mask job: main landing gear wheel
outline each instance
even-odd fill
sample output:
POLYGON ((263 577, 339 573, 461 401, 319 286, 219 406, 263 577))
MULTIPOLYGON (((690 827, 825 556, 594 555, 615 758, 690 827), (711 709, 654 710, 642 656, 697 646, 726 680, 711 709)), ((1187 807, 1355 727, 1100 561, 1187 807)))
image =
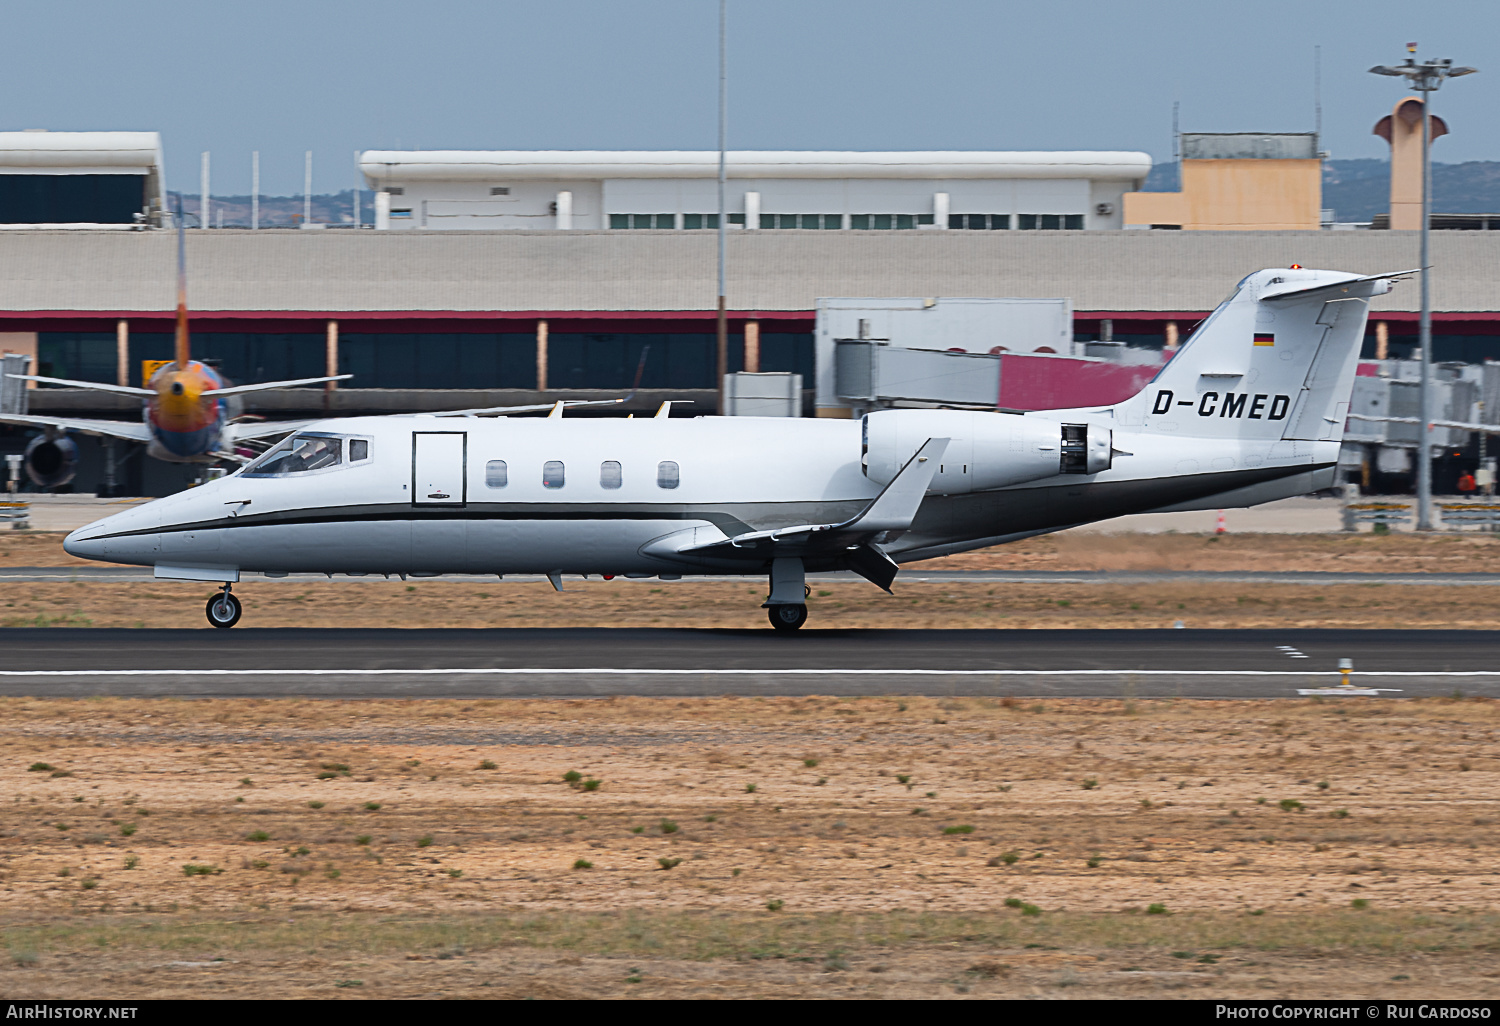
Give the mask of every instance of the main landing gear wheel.
POLYGON ((240 620, 242 613, 242 604, 227 589, 209 599, 206 608, 206 615, 209 622, 215 628, 232 628, 240 620))
POLYGON ((768 607, 768 615, 771 623, 777 631, 794 631, 800 628, 807 620, 808 612, 805 603, 794 605, 776 605, 768 607))

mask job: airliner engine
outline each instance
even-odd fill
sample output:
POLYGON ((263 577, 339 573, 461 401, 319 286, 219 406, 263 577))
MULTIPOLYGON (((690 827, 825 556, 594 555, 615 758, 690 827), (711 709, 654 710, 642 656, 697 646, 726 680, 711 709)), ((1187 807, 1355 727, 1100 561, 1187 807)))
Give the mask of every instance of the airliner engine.
POLYGON ((863 427, 863 463, 866 477, 885 485, 930 437, 951 438, 928 494, 956 494, 999 488, 1063 474, 1097 474, 1111 467, 1111 431, 1092 424, 1066 424, 1039 416, 1021 416, 984 412, 929 410, 885 410, 865 415, 863 427))
POLYGON ((50 489, 62 487, 70 482, 77 473, 79 453, 76 443, 65 434, 54 433, 54 429, 48 428, 46 432, 33 439, 26 448, 24 454, 27 475, 37 487, 50 489))

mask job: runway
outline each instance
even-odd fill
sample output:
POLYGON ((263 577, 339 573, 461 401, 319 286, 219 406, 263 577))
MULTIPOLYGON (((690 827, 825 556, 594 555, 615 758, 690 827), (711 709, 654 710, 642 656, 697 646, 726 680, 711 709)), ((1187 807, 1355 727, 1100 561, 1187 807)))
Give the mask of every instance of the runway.
POLYGON ((545 629, 443 630, 307 630, 238 628, 233 630, 5 630, 0 682, 2 696, 316 697, 352 699, 430 697, 444 698, 894 694, 1080 697, 1276 698, 1337 684, 1339 659, 1354 660, 1353 683, 1399 698, 1448 694, 1500 697, 1500 631, 1241 630, 807 630, 791 636, 760 630, 545 629))

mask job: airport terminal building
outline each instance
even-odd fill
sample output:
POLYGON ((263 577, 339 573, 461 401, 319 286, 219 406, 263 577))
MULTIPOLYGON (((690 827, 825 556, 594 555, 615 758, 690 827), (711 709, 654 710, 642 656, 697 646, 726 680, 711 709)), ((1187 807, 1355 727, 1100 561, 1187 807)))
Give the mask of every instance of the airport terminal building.
MULTIPOLYGON (((717 205, 712 167, 701 154, 671 154, 673 176, 587 153, 564 169, 536 160, 515 175, 498 174, 492 153, 459 175, 451 162, 367 153, 365 167, 389 203, 387 230, 189 230, 188 249, 194 352, 240 383, 342 373, 355 375, 336 389, 305 388, 255 394, 252 411, 271 417, 445 409, 623 395, 645 359, 634 413, 665 400, 692 400, 680 413, 715 414, 716 232, 703 220, 717 205)), ((1002 161, 1003 154, 911 155, 910 179, 891 174, 892 164, 825 160, 821 177, 772 153, 758 166, 739 153, 733 179, 727 254, 730 370, 792 371, 805 378, 805 415, 849 416, 848 405, 815 400, 815 305, 827 297, 1015 297, 1070 300, 1076 355, 1109 360, 1108 348, 1082 348, 1101 339, 1136 348, 1172 348, 1251 270, 1293 264, 1374 274, 1417 266, 1418 235, 1401 231, 1152 231, 1121 228, 1121 197, 1136 188, 1148 162, 1144 154, 1047 155, 1055 160, 1002 161)), ((38 373, 139 386, 146 361, 170 358, 175 261, 174 235, 137 225, 0 230, 0 348, 32 355, 38 373)), ((1433 235, 1436 360, 1500 361, 1500 241, 1495 232, 1441 232, 1433 235)), ((1406 357, 1415 346, 1418 292, 1413 282, 1373 302, 1365 357, 1406 357)), ((137 418, 138 400, 62 388, 32 389, 31 412, 137 418)), ((149 475, 181 476, 183 468, 151 464, 138 482, 145 493, 168 487, 149 475)), ((10 430, 0 443, 15 450, 25 439, 10 430)))

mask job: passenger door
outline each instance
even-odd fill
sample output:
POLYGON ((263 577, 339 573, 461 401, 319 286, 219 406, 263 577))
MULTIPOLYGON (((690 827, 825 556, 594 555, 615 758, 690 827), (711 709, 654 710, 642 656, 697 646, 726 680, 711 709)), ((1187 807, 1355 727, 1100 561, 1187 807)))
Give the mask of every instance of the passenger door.
POLYGON ((413 432, 412 503, 417 506, 463 506, 466 502, 466 432, 413 432))

